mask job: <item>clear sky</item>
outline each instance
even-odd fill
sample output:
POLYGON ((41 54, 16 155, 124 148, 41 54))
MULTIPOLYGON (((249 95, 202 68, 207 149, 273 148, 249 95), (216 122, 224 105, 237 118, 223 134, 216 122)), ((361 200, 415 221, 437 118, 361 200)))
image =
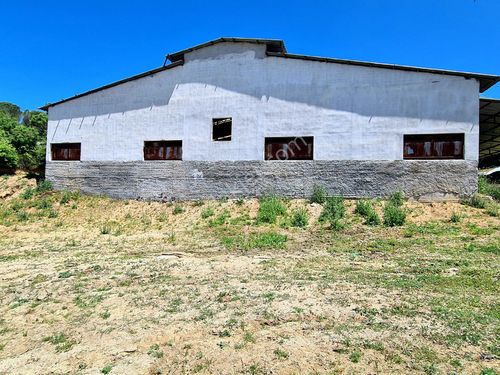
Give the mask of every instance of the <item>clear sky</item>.
MULTIPOLYGON (((199 1, 177 0, 164 1, 90 0, 17 0, 2 2, 0 29, 0 100, 16 103, 24 109, 34 109, 48 102, 52 102, 162 65, 165 54, 189 47, 221 36, 275 38, 285 40, 288 51, 294 53, 487 73, 500 75, 500 0, 414 0, 248 1, 199 1)), ((500 98, 500 83, 482 95, 500 98)))

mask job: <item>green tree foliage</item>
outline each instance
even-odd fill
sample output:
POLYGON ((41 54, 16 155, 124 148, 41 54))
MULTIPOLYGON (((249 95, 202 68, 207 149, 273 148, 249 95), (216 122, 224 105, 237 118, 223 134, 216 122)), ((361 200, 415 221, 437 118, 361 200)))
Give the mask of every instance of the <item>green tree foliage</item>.
POLYGON ((9 117, 14 119, 17 120, 21 117, 21 112, 20 107, 14 104, 6 102, 0 102, 0 112, 3 113, 9 117))
POLYGON ((5 135, 2 131, 0 134, 0 171, 12 170, 17 168, 19 159, 15 149, 8 141, 5 136, 5 135))
POLYGON ((27 111, 24 116, 23 123, 27 126, 36 130, 40 136, 46 137, 48 117, 46 113, 38 111, 27 111))
POLYGON ((18 106, 8 103, 0 103, 0 139, 2 146, 2 156, 0 159, 0 169, 9 170, 17 167, 29 170, 36 170, 42 168, 45 162, 47 115, 44 113, 36 111, 33 112, 27 111, 23 114, 23 121, 19 124, 19 119, 21 112, 18 106), (12 157, 12 150, 14 150, 15 157, 12 157))

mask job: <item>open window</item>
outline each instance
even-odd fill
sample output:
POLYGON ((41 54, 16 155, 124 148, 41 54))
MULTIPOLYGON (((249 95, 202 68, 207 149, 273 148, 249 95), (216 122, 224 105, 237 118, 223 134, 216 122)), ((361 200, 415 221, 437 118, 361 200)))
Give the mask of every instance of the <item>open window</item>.
POLYGON ((231 141, 232 133, 232 118, 213 118, 212 121, 213 126, 212 137, 213 141, 231 141))
POLYGON ((51 146, 51 159, 54 161, 79 161, 81 156, 81 143, 52 143, 51 146))
POLYGON ((403 159, 464 159, 464 134, 419 134, 417 135, 404 135, 404 142, 403 159))
POLYGON ((313 137, 273 137, 271 138, 265 138, 265 160, 313 160, 313 137))
POLYGON ((182 160, 182 140, 175 140, 173 141, 144 141, 144 160, 182 160))

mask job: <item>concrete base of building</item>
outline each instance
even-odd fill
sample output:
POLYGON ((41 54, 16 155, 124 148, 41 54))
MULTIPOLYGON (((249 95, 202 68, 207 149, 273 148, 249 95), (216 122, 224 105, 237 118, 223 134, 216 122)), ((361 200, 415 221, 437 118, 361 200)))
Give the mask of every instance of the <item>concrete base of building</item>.
POLYGON ((211 162, 201 161, 161 161, 105 162, 84 161, 78 162, 46 162, 46 178, 53 183, 55 189, 79 190, 88 194, 104 194, 114 198, 168 201, 173 200, 188 200, 251 197, 273 194, 293 198, 304 198, 310 196, 315 185, 321 185, 332 195, 348 197, 385 197, 398 190, 403 192, 408 197, 423 201, 452 200, 475 193, 477 188, 477 162, 460 160, 412 161, 407 160, 391 161, 354 161, 335 160, 331 161, 222 161, 211 162))

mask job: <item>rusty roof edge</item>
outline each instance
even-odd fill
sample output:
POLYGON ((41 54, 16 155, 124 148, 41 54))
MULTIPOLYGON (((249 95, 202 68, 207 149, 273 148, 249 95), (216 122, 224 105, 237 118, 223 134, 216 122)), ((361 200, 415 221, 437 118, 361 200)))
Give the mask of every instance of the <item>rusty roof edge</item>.
POLYGON ((67 98, 51 103, 46 104, 42 106, 38 108, 47 112, 50 107, 61 104, 65 102, 85 96, 96 92, 110 88, 124 83, 138 79, 159 73, 159 72, 183 65, 183 61, 180 61, 173 63, 157 68, 135 75, 101 86, 67 98))
POLYGON ((344 59, 315 56, 297 54, 283 53, 267 52, 267 56, 306 60, 310 61, 325 62, 360 66, 399 70, 412 71, 426 73, 461 76, 468 78, 473 78, 484 81, 481 83, 480 92, 483 92, 497 83, 500 82, 500 75, 485 74, 481 73, 466 72, 442 69, 411 66, 385 63, 369 62, 365 61, 344 59))

